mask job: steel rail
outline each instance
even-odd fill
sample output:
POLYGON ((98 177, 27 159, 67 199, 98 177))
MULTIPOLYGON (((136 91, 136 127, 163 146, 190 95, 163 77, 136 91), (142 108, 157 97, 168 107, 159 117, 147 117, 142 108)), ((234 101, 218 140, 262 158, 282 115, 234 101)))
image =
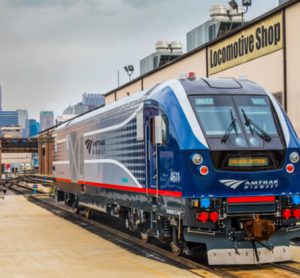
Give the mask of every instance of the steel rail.
POLYGON ((300 263, 292 261, 291 262, 279 263, 270 263, 270 265, 278 268, 283 269, 290 272, 300 275, 300 263), (292 267, 292 266, 286 264, 295 264, 299 265, 299 269, 297 268, 292 267))

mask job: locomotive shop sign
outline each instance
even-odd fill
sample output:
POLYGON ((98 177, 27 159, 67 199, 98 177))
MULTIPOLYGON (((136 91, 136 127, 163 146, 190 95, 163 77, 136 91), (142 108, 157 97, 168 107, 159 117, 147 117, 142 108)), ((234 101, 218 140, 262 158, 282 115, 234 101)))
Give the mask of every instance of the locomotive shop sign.
POLYGON ((224 70, 246 62, 278 50, 283 48, 283 43, 282 12, 276 15, 262 21, 238 33, 223 41, 219 42, 208 48, 208 74, 210 75, 224 70))

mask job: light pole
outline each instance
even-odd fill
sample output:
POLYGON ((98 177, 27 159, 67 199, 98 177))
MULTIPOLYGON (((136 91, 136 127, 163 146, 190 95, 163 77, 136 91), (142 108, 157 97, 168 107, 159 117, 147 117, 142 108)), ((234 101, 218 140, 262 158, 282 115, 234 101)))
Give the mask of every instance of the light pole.
POLYGON ((239 6, 236 0, 232 0, 228 2, 230 6, 233 10, 237 10, 237 12, 238 14, 242 14, 242 21, 244 24, 244 14, 248 12, 248 7, 252 5, 252 0, 242 0, 242 6, 247 8, 246 9, 244 12, 239 13, 238 9, 239 7, 239 6))
POLYGON ((131 77, 134 71, 134 66, 132 65, 127 65, 129 66, 124 66, 124 68, 128 75, 129 79, 129 81, 131 81, 131 77))

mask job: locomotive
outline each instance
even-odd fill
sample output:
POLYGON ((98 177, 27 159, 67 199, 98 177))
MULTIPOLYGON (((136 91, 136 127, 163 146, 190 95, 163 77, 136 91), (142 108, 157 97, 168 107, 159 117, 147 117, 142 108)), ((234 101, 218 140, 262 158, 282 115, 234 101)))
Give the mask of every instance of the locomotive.
POLYGON ((154 237, 169 243, 173 254, 187 253, 196 248, 202 247, 210 265, 253 264, 286 261, 290 260, 289 241, 300 236, 300 202, 299 139, 284 111, 273 95, 254 82, 230 78, 198 79, 191 77, 167 81, 63 123, 55 129, 54 159, 53 166, 56 190, 55 196, 57 201, 64 201, 77 212, 83 211, 87 217, 92 210, 101 211, 122 219, 130 230, 139 232, 144 242, 154 237))

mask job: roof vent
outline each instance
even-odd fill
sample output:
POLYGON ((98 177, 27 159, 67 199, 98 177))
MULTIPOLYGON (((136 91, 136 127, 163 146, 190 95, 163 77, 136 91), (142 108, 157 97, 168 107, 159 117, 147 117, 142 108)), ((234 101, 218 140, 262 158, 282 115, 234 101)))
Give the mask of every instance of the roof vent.
POLYGON ((235 89, 242 88, 241 84, 236 80, 232 78, 210 78, 212 79, 203 78, 203 80, 207 83, 209 87, 213 88, 224 89, 235 89))
POLYGON ((182 53, 183 45, 180 41, 171 41, 169 45, 169 46, 171 50, 171 52, 182 53))
POLYGON ((225 21, 229 21, 228 11, 225 5, 218 4, 220 5, 214 5, 210 8, 209 13, 212 19, 216 19, 215 20, 224 22, 225 21))
POLYGON ((156 49, 157 52, 161 53, 170 52, 169 43, 168 41, 157 41, 155 45, 156 49))

